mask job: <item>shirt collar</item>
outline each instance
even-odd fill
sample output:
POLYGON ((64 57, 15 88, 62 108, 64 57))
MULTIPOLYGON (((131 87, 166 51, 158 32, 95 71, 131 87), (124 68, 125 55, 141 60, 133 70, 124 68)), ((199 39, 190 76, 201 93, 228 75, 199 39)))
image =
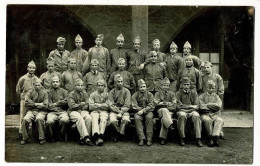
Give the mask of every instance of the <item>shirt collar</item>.
POLYGON ((27 76, 30 78, 34 77, 34 74, 30 75, 32 74, 27 73, 27 76))

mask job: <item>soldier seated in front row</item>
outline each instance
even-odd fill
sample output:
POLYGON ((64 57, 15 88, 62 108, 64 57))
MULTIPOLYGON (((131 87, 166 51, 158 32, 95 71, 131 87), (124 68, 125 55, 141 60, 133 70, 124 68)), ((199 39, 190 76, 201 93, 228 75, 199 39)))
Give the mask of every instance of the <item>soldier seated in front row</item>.
POLYGON ((162 88, 160 91, 155 93, 155 95, 154 102, 158 110, 157 110, 159 118, 161 119, 161 126, 160 133, 159 137, 161 138, 161 145, 165 145, 166 144, 165 140, 166 140, 168 134, 168 130, 172 130, 174 129, 173 126, 172 116, 173 114, 176 110, 176 97, 174 93, 175 92, 170 91, 169 88, 170 82, 168 78, 166 76, 163 81, 162 79, 162 88))
POLYGON ((54 76, 52 79, 52 87, 48 93, 49 103, 49 112, 47 116, 46 126, 48 126, 50 138, 53 138, 54 133, 58 133, 57 134, 56 136, 60 136, 65 134, 66 127, 69 122, 69 117, 67 112, 68 106, 67 100, 68 94, 68 93, 65 89, 61 88, 60 87, 60 81, 58 76, 54 76), (58 128, 61 130, 59 131, 54 131, 54 127, 55 129, 57 126, 56 124, 58 124, 58 128))
POLYGON ((218 140, 224 124, 223 119, 219 116, 219 112, 222 105, 222 102, 219 96, 214 92, 216 87, 215 83, 211 80, 209 80, 207 84, 207 92, 203 93, 199 98, 199 102, 201 117, 202 121, 205 126, 206 131, 209 138, 208 143, 208 144, 210 147, 215 146, 219 146, 219 144, 218 140))
POLYGON ((92 131, 95 141, 96 145, 100 146, 101 145, 103 144, 103 136, 105 132, 106 126, 107 124, 109 107, 108 104, 108 94, 105 90, 106 86, 106 82, 102 79, 101 79, 97 81, 97 90, 92 93, 91 94, 89 98, 89 110, 91 111, 92 121, 92 131))
POLYGON ((94 145, 90 140, 89 138, 91 134, 91 128, 92 118, 89 113, 88 108, 88 104, 89 104, 88 100, 88 96, 84 89, 83 85, 83 81, 81 79, 77 79, 76 81, 75 79, 75 89, 71 92, 69 93, 68 98, 68 103, 69 107, 68 111, 70 118, 71 121, 76 123, 76 126, 78 131, 80 135, 80 144, 83 145, 85 144, 89 146, 93 146, 94 145))
POLYGON ((134 115, 135 122, 137 134, 139 138, 139 146, 143 146, 144 145, 144 141, 145 139, 147 140, 147 144, 148 146, 152 145, 153 131, 153 115, 154 107, 153 98, 153 94, 148 91, 147 90, 146 84, 144 80, 142 79, 141 78, 138 82, 139 89, 140 90, 133 94, 132 99, 132 105, 133 111, 134 109, 136 113, 134 115), (145 121, 146 133, 146 137, 144 133, 143 121, 145 121))
POLYGON ((109 92, 109 98, 108 96, 109 102, 109 107, 111 111, 110 114, 110 118, 111 126, 113 127, 116 132, 113 139, 114 142, 117 142, 119 138, 124 140, 125 134, 125 129, 128 124, 130 121, 130 116, 128 112, 129 108, 130 110, 131 100, 131 96, 130 92, 127 88, 123 87, 123 77, 120 75, 115 75, 114 80, 115 78, 116 86, 116 87, 109 92), (119 123, 120 121, 120 125, 119 123))
POLYGON ((21 131, 22 133, 23 140, 21 141, 21 145, 27 144, 28 140, 28 136, 29 124, 33 121, 35 121, 38 129, 40 142, 39 142, 41 145, 46 143, 44 131, 44 127, 45 119, 47 114, 48 100, 48 95, 47 93, 42 86, 42 83, 40 79, 37 79, 33 85, 34 87, 26 94, 25 101, 25 107, 27 107, 28 111, 22 121, 21 131))

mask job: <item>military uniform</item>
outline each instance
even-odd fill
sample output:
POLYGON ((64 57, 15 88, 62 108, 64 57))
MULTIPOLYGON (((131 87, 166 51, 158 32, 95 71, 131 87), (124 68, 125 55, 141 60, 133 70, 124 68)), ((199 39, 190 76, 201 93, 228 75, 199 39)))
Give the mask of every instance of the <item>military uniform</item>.
POLYGON ((116 132, 121 134, 122 135, 126 134, 125 133, 125 128, 130 121, 130 116, 128 112, 129 108, 130 110, 131 100, 131 96, 130 92, 127 88, 123 87, 120 90, 116 88, 112 89, 109 93, 108 99, 109 101, 109 107, 111 111, 110 116, 109 115, 111 124, 116 131, 116 132), (119 113, 122 116, 120 117, 119 118, 119 113), (119 126, 119 119, 121 123, 119 126))
POLYGON ((78 79, 82 79, 82 74, 76 70, 73 70, 69 69, 65 71, 64 71, 61 76, 61 83, 65 90, 67 90, 69 92, 73 91, 75 86, 75 80, 78 79))
MULTIPOLYGON (((175 55, 168 54, 166 57, 166 68, 170 82, 170 90, 174 92, 177 92, 178 90, 177 84, 178 80, 178 74, 183 67, 184 61, 183 63, 183 59, 179 56, 175 54, 175 55)), ((170 47, 177 47, 177 46, 173 41, 170 47)))
MULTIPOLYGON (((47 120, 46 123, 49 128, 50 134, 52 138, 53 132, 53 128, 56 122, 59 122, 59 126, 61 126, 62 127, 61 132, 61 134, 64 134, 65 126, 65 125, 69 123, 69 117, 67 112, 68 104, 67 100, 68 94, 68 92, 62 88, 58 87, 59 88, 54 88, 54 87, 48 92, 48 96, 49 108, 48 106, 49 112, 47 116, 47 120)), ((54 76, 52 80, 59 80, 59 78, 54 76)))
POLYGON ((61 78, 61 74, 55 71, 51 73, 48 71, 44 73, 40 76, 41 81, 42 79, 43 86, 47 91, 50 90, 52 85, 51 84, 52 78, 55 76, 59 76, 57 77, 61 78))
MULTIPOLYGON (((195 56, 190 53, 185 55, 183 55, 183 59, 184 61, 183 66, 187 66, 185 64, 185 60, 187 56, 193 57, 192 58, 194 65, 194 66, 196 69, 200 69, 200 67, 202 64, 202 60, 196 56, 195 56)), ((191 48, 191 44, 187 41, 186 41, 183 47, 186 48, 192 49, 191 48)))
MULTIPOLYGON (((38 77, 33 74, 30 74, 28 73, 24 75, 18 80, 18 82, 16 86, 16 92, 19 96, 20 94, 20 114, 19 131, 20 135, 21 133, 21 124, 22 120, 25 115, 27 111, 27 108, 25 106, 25 96, 28 91, 33 88, 33 85, 38 78, 38 77)), ((34 62, 32 61, 27 65, 30 66, 36 67, 34 62)))
MULTIPOLYGON (((99 71, 103 73, 106 77, 108 73, 109 75, 109 71, 111 64, 110 59, 110 55, 108 49, 102 46, 97 46, 97 45, 95 46, 90 48, 88 52, 89 53, 89 57, 90 61, 93 59, 97 59, 99 62, 99 71)), ((103 35, 101 34, 100 36, 99 34, 97 38, 101 38, 103 41, 103 35)))
MULTIPOLYGON (((147 90, 144 92, 138 91, 133 94, 132 99, 132 107, 135 111, 134 117, 135 121, 136 129, 138 137, 140 141, 143 140, 147 139, 148 141, 152 141, 153 135, 153 112, 154 108, 153 99, 153 94, 147 91, 147 90), (144 133, 143 121, 145 121, 146 135, 146 137, 144 133), (142 109, 144 114, 140 115, 137 112, 141 111, 142 109)), ((139 80, 139 87, 141 84, 145 84, 146 83, 142 80, 139 80)))
MULTIPOLYGON (((44 128, 45 119, 47 114, 48 100, 48 95, 46 91, 43 88, 38 91, 34 89, 32 89, 26 94, 25 101, 25 106, 26 106, 28 110, 22 121, 22 125, 21 129, 23 140, 26 141, 28 140, 28 136, 29 124, 33 121, 35 121, 38 129, 39 135, 39 139, 40 141, 45 139, 44 128), (41 104, 41 106, 37 106, 37 104, 41 104)), ((41 83, 41 80, 37 79, 34 84, 37 83, 41 83)))
MULTIPOLYGON (((156 91, 154 100, 155 106, 158 108, 157 113, 158 111, 158 116, 161 120, 161 126, 159 138, 166 139, 168 134, 168 128, 170 128, 173 123, 172 119, 172 115, 176 112, 176 98, 175 94, 171 91, 170 91, 161 90, 157 92, 156 91)), ((170 84, 170 82, 167 77, 163 80, 163 84, 170 84)))
MULTIPOLYGON (((88 53, 85 49, 79 48, 76 49, 71 52, 71 57, 72 55, 75 59, 76 57, 77 63, 77 71, 78 71, 83 75, 89 71, 90 63, 89 56, 88 58, 88 53)), ((78 41, 83 42, 83 41, 80 35, 78 34, 75 39, 75 43, 76 42, 78 41)))
POLYGON ((97 71, 91 71, 87 73, 83 78, 84 84, 86 88, 86 92, 90 95, 92 93, 96 90, 97 90, 97 88, 96 84, 99 79, 102 79, 106 80, 106 75, 105 77, 104 73, 97 71))
MULTIPOLYGON (((68 94, 68 103, 69 107, 68 111, 70 118, 71 121, 76 123, 77 129, 80 135, 80 139, 82 140, 91 135, 92 125, 92 118, 90 114, 89 113, 88 108, 89 104, 88 100, 88 96, 85 90, 81 91, 74 90, 68 94), (85 101, 84 105, 80 104, 85 101)), ((76 84, 78 81, 80 79, 76 80, 76 84)))

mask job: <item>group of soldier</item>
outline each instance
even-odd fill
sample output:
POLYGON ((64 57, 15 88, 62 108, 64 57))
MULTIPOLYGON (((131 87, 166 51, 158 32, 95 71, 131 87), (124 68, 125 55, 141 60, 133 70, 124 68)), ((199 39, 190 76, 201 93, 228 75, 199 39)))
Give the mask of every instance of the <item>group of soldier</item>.
POLYGON ((80 136, 80 144, 93 145, 102 145, 106 126, 110 125, 114 130, 112 139, 116 142, 125 138, 125 129, 130 121, 130 112, 133 112, 136 130, 140 146, 146 145, 150 146, 153 142, 153 119, 155 115, 160 119, 161 125, 159 137, 162 145, 166 144, 167 132, 174 129, 172 117, 177 117, 177 126, 180 137, 180 145, 185 147, 185 133, 186 123, 190 123, 196 138, 197 147, 202 147, 201 136, 202 125, 204 125, 208 138, 208 146, 219 146, 219 138, 222 132, 223 121, 220 115, 224 90, 223 81, 221 76, 212 72, 212 65, 209 61, 204 62, 197 57, 191 54, 191 46, 188 41, 183 45, 183 57, 177 55, 178 47, 173 41, 170 46, 170 54, 165 54, 159 51, 161 42, 156 38, 153 42, 153 50, 148 54, 140 50, 141 40, 138 35, 133 41, 133 48, 130 52, 123 48, 124 38, 122 34, 117 37, 116 42, 117 47, 109 52, 102 44, 104 37, 101 33, 95 40, 96 45, 87 51, 82 49, 83 41, 79 34, 75 37, 75 43, 76 49, 70 53, 64 47, 66 40, 62 37, 57 38, 57 49, 51 51, 47 60, 47 71, 38 78, 35 74, 36 66, 32 60, 27 66, 28 73, 19 79, 16 89, 21 98, 20 105, 20 125, 19 132, 22 140, 21 145, 28 143, 28 132, 30 123, 35 121, 39 134, 39 144, 46 144, 45 129, 47 129, 51 137, 56 133, 64 134, 70 121, 74 123, 80 136))

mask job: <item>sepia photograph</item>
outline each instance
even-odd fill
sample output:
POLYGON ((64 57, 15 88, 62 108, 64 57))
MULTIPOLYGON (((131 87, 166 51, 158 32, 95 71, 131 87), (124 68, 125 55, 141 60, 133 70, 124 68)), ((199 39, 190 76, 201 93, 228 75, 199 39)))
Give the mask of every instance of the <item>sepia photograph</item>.
POLYGON ((249 4, 240 6, 182 5, 119 5, 61 4, 6 4, 6 22, 2 22, 6 27, 5 64, 5 103, 4 160, 8 163, 68 163, 177 164, 253 164, 256 154, 253 154, 254 144, 254 89, 255 27, 255 6, 249 4))

